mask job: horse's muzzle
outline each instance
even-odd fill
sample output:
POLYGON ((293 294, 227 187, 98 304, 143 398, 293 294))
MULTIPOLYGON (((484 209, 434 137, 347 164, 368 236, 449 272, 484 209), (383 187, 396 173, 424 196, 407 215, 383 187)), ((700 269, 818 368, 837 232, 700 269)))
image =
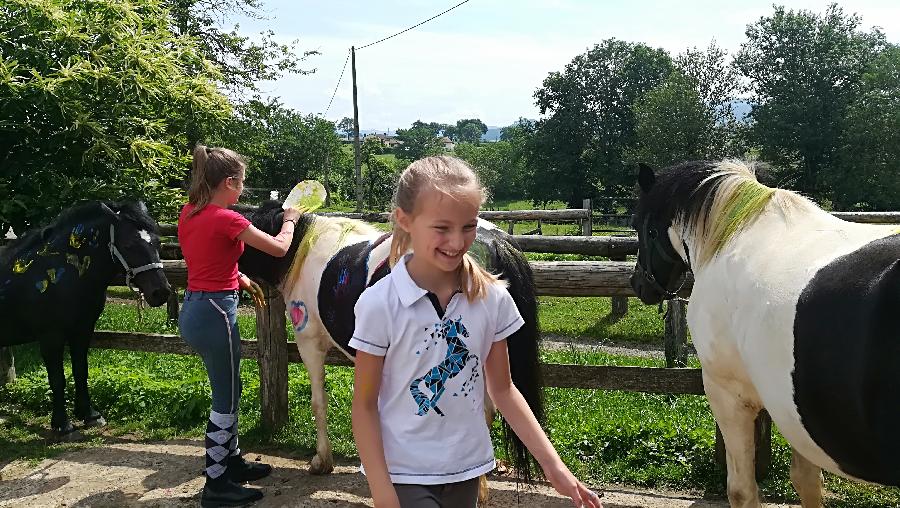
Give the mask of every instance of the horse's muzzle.
POLYGON ((634 272, 630 278, 630 283, 637 297, 645 304, 650 305, 654 305, 663 301, 665 295, 656 289, 645 277, 643 271, 637 264, 634 272))
POLYGON ((152 307, 157 307, 166 303, 172 292, 172 289, 161 268, 138 274, 135 278, 135 283, 141 291, 146 302, 152 307))

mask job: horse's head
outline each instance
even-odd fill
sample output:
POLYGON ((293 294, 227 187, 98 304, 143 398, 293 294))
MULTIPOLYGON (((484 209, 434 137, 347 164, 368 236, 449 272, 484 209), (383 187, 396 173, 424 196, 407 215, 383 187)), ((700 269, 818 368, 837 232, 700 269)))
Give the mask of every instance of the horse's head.
POLYGON ((641 163, 638 181, 640 189, 639 198, 632 221, 632 227, 638 232, 639 246, 638 259, 630 283, 639 299, 646 304, 654 304, 675 297, 689 268, 686 245, 680 231, 673 227, 676 211, 667 193, 672 191, 657 184, 654 170, 641 163))
MULTIPOLYGON (((277 285, 284 277, 291 265, 298 246, 306 232, 312 218, 311 214, 303 214, 298 221, 294 233, 291 247, 285 256, 280 258, 272 256, 247 245, 239 261, 239 268, 243 273, 266 281, 273 285, 277 285)), ((248 218, 255 227, 267 233, 274 235, 281 230, 283 218, 283 210, 281 204, 276 201, 269 200, 260 205, 256 211, 248 215, 248 218)))
POLYGON ((129 285, 133 282, 140 290, 148 304, 155 307, 165 303, 171 293, 171 288, 165 276, 159 254, 160 242, 157 223, 149 214, 143 202, 124 202, 122 203, 104 203, 99 206, 109 221, 109 249, 114 265, 120 266, 126 277, 126 281, 129 285))

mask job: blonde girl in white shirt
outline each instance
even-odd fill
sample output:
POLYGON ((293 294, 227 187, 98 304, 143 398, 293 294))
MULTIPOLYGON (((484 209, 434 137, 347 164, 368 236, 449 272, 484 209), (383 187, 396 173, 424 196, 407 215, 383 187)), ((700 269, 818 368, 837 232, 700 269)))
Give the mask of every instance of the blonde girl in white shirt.
POLYGON ((352 414, 353 433, 376 508, 405 508, 476 507, 478 477, 494 468, 493 449, 484 415, 484 386, 497 408, 540 465, 545 476, 560 494, 570 497, 575 507, 602 508, 598 496, 575 478, 557 454, 518 389, 511 381, 506 338, 524 323, 506 287, 466 253, 475 240, 479 209, 486 195, 473 170, 462 160, 444 155, 417 160, 401 174, 394 196, 394 228, 391 249, 391 273, 364 292, 355 306, 356 326, 350 346, 357 349, 352 414))

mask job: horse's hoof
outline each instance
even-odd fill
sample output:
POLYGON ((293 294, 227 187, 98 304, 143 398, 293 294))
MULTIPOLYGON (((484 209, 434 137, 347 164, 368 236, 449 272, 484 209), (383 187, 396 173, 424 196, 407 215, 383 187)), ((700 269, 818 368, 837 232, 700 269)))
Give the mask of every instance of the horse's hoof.
POLYGON ((310 461, 310 474, 319 475, 325 474, 329 474, 333 472, 334 468, 333 460, 327 462, 321 459, 319 455, 317 455, 310 461))
POLYGON ((101 427, 105 427, 107 425, 107 421, 101 415, 97 415, 96 417, 88 419, 83 420, 83 426, 87 428, 101 427))
POLYGON ((51 439, 54 442, 74 442, 82 440, 84 437, 81 433, 75 426, 68 422, 64 426, 53 429, 51 439))

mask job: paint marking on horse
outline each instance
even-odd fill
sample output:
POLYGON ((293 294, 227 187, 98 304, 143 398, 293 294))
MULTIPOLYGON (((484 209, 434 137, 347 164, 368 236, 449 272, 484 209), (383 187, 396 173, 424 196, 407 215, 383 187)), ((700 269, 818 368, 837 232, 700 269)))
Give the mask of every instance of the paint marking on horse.
POLYGON ((309 317, 305 303, 302 301, 291 301, 290 315, 295 332, 301 332, 307 325, 309 317))
POLYGON ((76 267, 78 271, 80 277, 84 276, 91 264, 91 256, 86 254, 80 261, 76 254, 68 253, 66 256, 66 262, 76 267))
POLYGON ((34 261, 34 259, 27 259, 27 261, 21 258, 17 258, 14 262, 12 271, 17 274, 21 274, 26 272, 30 267, 34 261))
POLYGON ((150 234, 145 230, 141 229, 138 233, 141 239, 148 243, 152 243, 152 239, 150 234))

